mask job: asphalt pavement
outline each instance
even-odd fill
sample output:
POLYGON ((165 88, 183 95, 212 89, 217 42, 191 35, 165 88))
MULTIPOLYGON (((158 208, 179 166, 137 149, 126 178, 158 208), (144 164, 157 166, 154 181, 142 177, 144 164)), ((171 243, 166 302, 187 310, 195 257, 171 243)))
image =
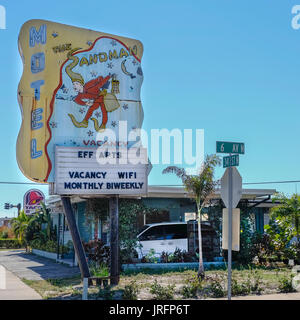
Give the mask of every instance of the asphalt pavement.
POLYGON ((55 279, 73 277, 73 276, 80 275, 80 271, 78 267, 70 267, 67 265, 61 264, 49 259, 35 255, 30 253, 26 253, 25 250, 10 250, 6 251, 0 251, 0 264, 7 270, 11 272, 17 276, 21 279, 23 278, 29 280, 38 280, 55 279))

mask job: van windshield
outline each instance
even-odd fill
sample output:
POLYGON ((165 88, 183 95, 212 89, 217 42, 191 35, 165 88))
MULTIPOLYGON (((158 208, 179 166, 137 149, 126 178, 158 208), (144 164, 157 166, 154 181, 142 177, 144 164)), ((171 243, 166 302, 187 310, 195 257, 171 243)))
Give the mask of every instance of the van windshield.
POLYGON ((149 228, 149 225, 145 225, 139 230, 138 234, 142 233, 142 232, 148 228, 149 228))

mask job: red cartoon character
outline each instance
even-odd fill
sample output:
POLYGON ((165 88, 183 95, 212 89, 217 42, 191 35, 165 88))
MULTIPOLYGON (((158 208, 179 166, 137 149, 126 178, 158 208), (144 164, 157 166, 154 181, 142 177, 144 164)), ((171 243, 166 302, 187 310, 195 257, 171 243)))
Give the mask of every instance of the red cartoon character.
POLYGON ((79 128, 87 128, 89 119, 93 120, 96 131, 101 131, 105 130, 108 119, 107 111, 112 112, 120 106, 115 96, 111 93, 107 93, 107 89, 110 83, 109 80, 113 75, 109 75, 104 78, 101 76, 95 79, 88 81, 86 84, 81 74, 75 73, 71 70, 78 64, 79 58, 70 54, 74 51, 68 53, 69 60, 74 60, 66 68, 66 72, 71 79, 73 84, 73 88, 77 95, 74 100, 78 105, 85 106, 89 107, 83 120, 80 122, 75 119, 74 115, 68 114, 72 121, 75 126, 79 128), (101 108, 102 114, 102 122, 100 127, 96 118, 90 118, 96 109, 101 108), (112 100, 115 106, 111 106, 111 102, 112 100))

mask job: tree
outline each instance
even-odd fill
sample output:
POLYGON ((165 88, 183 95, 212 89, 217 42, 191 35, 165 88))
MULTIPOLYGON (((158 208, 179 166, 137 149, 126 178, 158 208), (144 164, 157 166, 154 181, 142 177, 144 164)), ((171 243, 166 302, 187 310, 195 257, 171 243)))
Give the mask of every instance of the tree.
POLYGON ((169 173, 173 173, 182 180, 182 182, 186 190, 192 194, 195 199, 196 204, 197 208, 198 232, 199 248, 199 262, 198 277, 203 279, 205 275, 204 270, 202 248, 201 221, 201 216, 202 210, 208 203, 210 196, 214 193, 216 186, 218 182, 214 180, 214 170, 216 166, 221 164, 221 159, 216 155, 207 155, 199 171, 196 175, 192 175, 188 174, 184 168, 180 168, 175 166, 170 166, 163 170, 163 174, 169 173))
POLYGON ((18 238, 21 242, 23 239, 29 223, 30 221, 30 217, 25 214, 24 210, 21 210, 19 216, 15 218, 12 219, 12 227, 15 234, 17 238, 18 238))
POLYGON ((37 239, 45 243, 46 241, 51 240, 55 241, 56 239, 57 233, 55 229, 53 226, 51 215, 49 211, 46 207, 44 203, 41 203, 42 208, 32 216, 28 224, 28 225, 25 236, 27 242, 37 239))
POLYGON ((291 236, 295 236, 297 240, 296 242, 297 254, 297 260, 300 260, 300 254, 299 250, 300 246, 300 195, 294 194, 289 198, 282 194, 278 194, 273 198, 273 202, 278 201, 281 203, 277 206, 272 208, 270 212, 271 212, 271 218, 277 223, 278 227, 284 227, 286 235, 287 231, 291 236))

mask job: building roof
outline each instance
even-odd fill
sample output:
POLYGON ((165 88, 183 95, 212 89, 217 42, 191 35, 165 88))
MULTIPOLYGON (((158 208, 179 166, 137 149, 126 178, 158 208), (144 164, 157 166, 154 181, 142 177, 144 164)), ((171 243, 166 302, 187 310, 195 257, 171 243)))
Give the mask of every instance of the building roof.
MULTIPOLYGON (((148 192, 147 196, 142 198, 181 198, 189 198, 193 197, 182 187, 168 186, 157 186, 153 185, 148 187, 148 192)), ((259 201, 264 201, 263 207, 273 206, 271 202, 270 203, 270 197, 276 193, 276 189, 242 189, 242 195, 241 199, 248 200, 257 204, 259 201), (265 201, 269 200, 268 202, 265 201)), ((98 197, 105 197, 101 195, 97 196, 93 195, 85 195, 81 196, 75 195, 71 197, 73 203, 81 202, 86 199, 98 197)), ((60 201, 60 196, 54 195, 49 197, 45 202, 49 205, 54 205, 60 201)), ((221 199, 220 189, 217 189, 210 199, 217 200, 221 199)), ((130 199, 130 196, 125 197, 130 199)), ((260 204, 256 206, 261 206, 260 204)), ((104 196, 107 197, 107 195, 104 196)))

